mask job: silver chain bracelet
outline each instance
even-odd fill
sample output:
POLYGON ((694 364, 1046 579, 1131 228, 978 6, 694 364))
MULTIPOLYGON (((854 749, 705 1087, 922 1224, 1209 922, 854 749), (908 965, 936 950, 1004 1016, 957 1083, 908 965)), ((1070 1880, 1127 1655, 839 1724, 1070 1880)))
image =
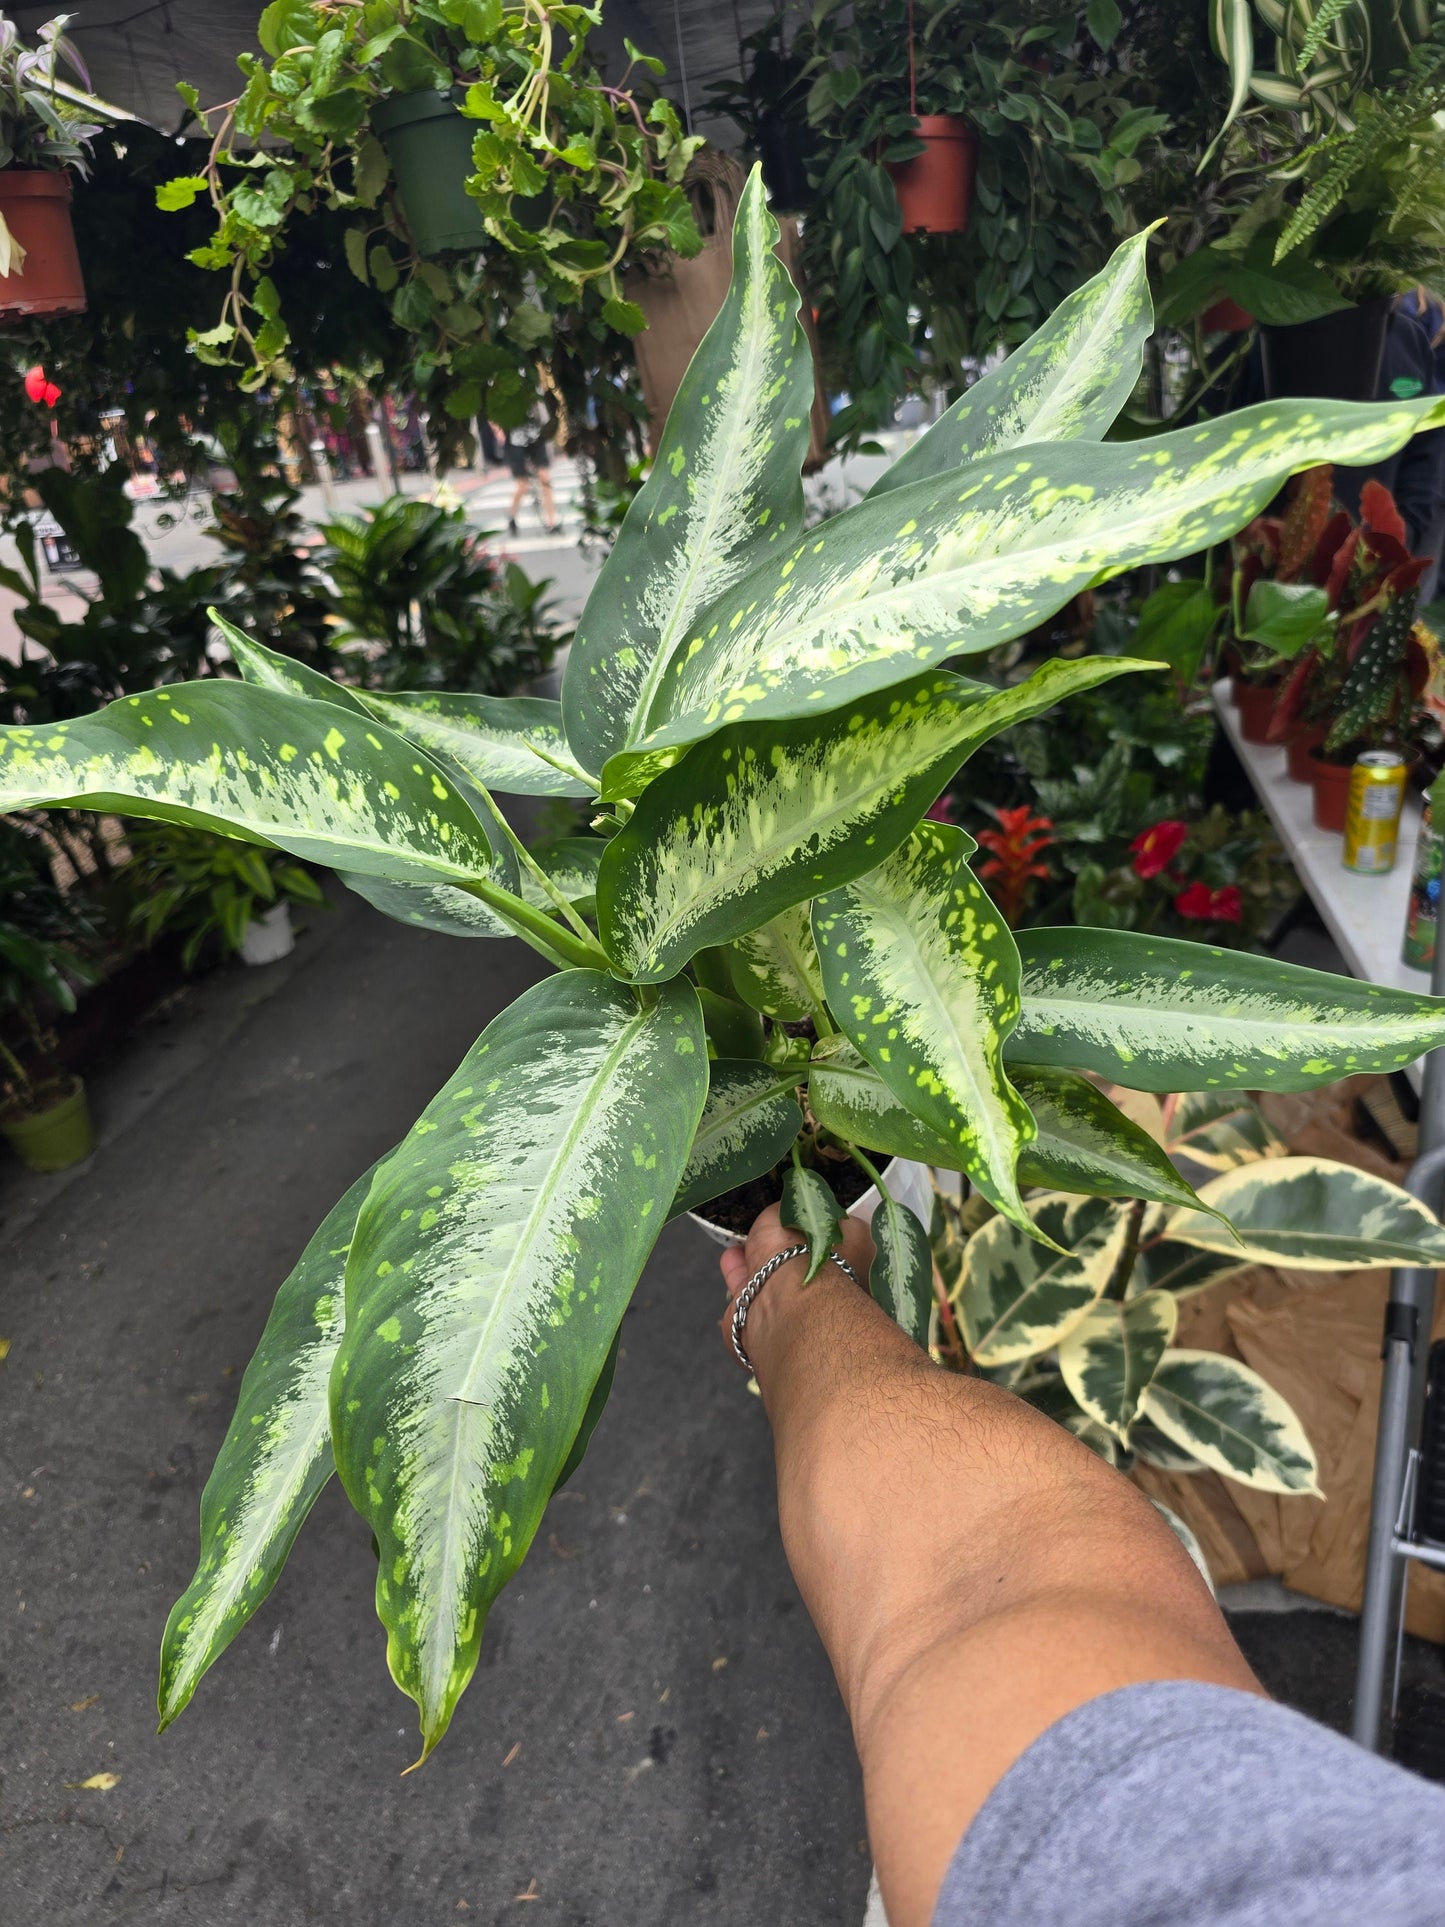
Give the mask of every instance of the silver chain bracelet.
MULTIPOLYGON (((739 1364, 751 1374, 754 1369, 742 1342, 749 1309, 768 1279, 785 1263, 809 1251, 807 1243, 799 1243, 776 1254, 757 1270, 734 1299, 730 1332, 732 1348, 739 1364)), ((857 1275, 850 1263, 835 1250, 830 1259, 853 1283, 859 1283, 857 1275)))

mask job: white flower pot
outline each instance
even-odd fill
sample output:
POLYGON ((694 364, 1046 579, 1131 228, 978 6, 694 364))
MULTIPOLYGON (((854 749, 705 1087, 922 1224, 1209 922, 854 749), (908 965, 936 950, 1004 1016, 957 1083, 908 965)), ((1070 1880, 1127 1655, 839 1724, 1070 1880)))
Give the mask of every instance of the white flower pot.
POLYGON ((282 900, 261 917, 250 922, 240 945, 239 955, 245 964, 255 966, 270 964, 283 958, 293 951, 295 941, 288 902, 282 900))
MULTIPOLYGON (((921 1163, 896 1158, 885 1166, 881 1174, 889 1197, 911 1209, 927 1231, 930 1227, 932 1215, 932 1186, 929 1168, 921 1163)), ((745 1243, 745 1237, 712 1223, 698 1211, 690 1211, 688 1215, 714 1243, 724 1248, 745 1243)), ((847 1214, 870 1223, 880 1201, 877 1186, 871 1186, 850 1207, 847 1214)))

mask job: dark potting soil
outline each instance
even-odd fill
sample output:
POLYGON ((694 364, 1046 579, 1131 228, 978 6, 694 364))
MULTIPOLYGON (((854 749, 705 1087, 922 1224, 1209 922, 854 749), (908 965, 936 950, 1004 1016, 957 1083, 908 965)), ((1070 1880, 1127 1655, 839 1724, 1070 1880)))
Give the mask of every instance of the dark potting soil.
MULTIPOLYGON (((696 1208, 698 1215, 723 1229, 745 1235, 761 1211, 781 1200, 785 1165, 780 1164, 771 1171, 696 1208)), ((869 1188, 871 1181, 858 1165, 850 1159, 817 1166, 845 1211, 869 1188)))

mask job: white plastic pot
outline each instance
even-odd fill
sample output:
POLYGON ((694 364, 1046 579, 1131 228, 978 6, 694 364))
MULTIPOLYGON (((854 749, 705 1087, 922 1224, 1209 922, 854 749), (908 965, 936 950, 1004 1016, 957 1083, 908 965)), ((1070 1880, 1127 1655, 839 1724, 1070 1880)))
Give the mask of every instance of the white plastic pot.
MULTIPOLYGON (((929 1169, 926 1165, 896 1157, 880 1173, 889 1196, 910 1209, 928 1231, 932 1216, 932 1185, 929 1169)), ((712 1223, 698 1211, 690 1211, 688 1215, 714 1243, 724 1248, 745 1243, 745 1237, 712 1223)), ((848 1214, 869 1224, 880 1202, 877 1186, 871 1186, 849 1207, 848 1214)))
POLYGON ((240 945, 239 954, 244 963, 251 966, 270 964, 289 955, 294 948, 295 940, 288 903, 283 899, 261 917, 250 922, 240 945))

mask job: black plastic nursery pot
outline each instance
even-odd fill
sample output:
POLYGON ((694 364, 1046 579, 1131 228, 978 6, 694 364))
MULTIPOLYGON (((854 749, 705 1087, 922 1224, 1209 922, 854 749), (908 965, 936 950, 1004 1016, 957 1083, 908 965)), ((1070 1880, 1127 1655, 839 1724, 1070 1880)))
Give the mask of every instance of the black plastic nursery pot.
POLYGON ((464 187, 473 171, 472 144, 479 124, 464 117, 453 99, 432 89, 391 96, 374 106, 370 124, 386 150, 407 224, 419 253, 425 256, 480 247, 486 238, 481 211, 464 187))
POLYGON ((1267 399, 1318 398, 1346 401, 1370 401, 1376 398, 1387 325, 1393 302, 1387 297, 1342 309, 1299 324, 1260 327, 1263 382, 1267 399))

